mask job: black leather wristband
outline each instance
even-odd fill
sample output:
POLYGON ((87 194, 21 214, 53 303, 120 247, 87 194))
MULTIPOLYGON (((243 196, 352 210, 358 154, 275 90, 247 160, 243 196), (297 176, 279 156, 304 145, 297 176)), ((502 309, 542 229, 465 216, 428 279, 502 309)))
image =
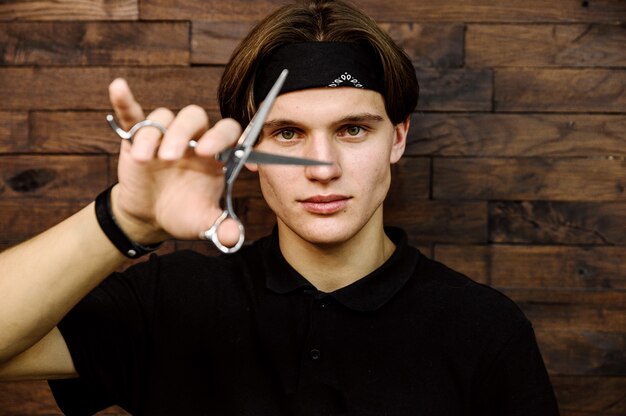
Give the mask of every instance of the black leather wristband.
POLYGON ((96 218, 102 230, 108 238, 119 251, 127 257, 134 259, 160 248, 161 243, 145 246, 135 242, 128 238, 117 224, 114 217, 111 206, 110 194, 114 184, 97 196, 95 203, 96 218))

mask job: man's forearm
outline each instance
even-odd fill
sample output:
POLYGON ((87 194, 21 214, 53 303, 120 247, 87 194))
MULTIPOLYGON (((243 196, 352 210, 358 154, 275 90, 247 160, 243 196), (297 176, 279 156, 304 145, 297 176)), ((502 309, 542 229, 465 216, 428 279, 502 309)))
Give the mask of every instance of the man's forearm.
POLYGON ((53 329, 60 319, 83 297, 107 276, 124 262, 125 258, 104 235, 97 222, 93 203, 71 217, 47 231, 30 240, 0 254, 0 363, 4 362, 30 347, 53 329))

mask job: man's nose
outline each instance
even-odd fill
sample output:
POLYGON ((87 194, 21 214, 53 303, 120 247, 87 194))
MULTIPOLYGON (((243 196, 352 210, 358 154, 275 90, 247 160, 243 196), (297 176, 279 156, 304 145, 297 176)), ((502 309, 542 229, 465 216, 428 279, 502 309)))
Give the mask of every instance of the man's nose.
POLYGON ((330 165, 314 165, 305 167, 305 174, 308 179, 325 183, 329 182, 340 177, 342 173, 340 161, 340 154, 337 145, 332 138, 325 135, 316 135, 311 137, 306 146, 305 157, 308 158, 331 163, 330 165))

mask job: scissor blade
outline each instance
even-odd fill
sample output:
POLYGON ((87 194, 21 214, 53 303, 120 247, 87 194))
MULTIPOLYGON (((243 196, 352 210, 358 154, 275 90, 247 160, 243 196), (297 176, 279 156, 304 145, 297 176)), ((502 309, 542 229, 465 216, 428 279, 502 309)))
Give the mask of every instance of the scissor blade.
POLYGON ((254 116, 249 125, 244 133, 245 137, 241 143, 240 143, 244 148, 251 147, 255 144, 258 137, 268 116, 273 104, 281 89, 284 83, 288 73, 288 69, 284 69, 281 73, 263 101, 257 112, 254 116))
MULTIPOLYGON (((273 164, 296 165, 306 165, 310 166, 317 165, 332 165, 332 163, 328 162, 311 159, 278 155, 256 151, 251 151, 247 157, 246 161, 250 163, 261 164, 273 164)), ((241 146, 225 150, 217 155, 218 160, 225 163, 232 157, 233 152, 243 150, 241 146)))
POLYGON ((256 151, 252 151, 249 155, 247 162, 251 163, 260 164, 271 164, 294 165, 304 165, 308 166, 319 165, 333 165, 329 162, 316 160, 312 159, 292 157, 260 152, 256 151))

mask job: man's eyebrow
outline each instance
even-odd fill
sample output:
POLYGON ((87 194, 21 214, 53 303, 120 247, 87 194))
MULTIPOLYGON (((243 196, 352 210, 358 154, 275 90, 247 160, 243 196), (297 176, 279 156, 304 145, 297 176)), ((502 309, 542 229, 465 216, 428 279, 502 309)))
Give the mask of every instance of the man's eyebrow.
POLYGON ((357 113, 359 114, 349 115, 337 121, 336 124, 356 123, 373 122, 380 122, 385 121, 383 117, 377 114, 367 113, 357 113))
MULTIPOLYGON (((338 125, 348 124, 353 123, 353 124, 371 122, 375 123, 384 121, 383 117, 377 114, 369 113, 359 113, 357 114, 351 114, 344 117, 333 122, 333 124, 338 125)), ((285 127, 292 127, 296 126, 301 125, 301 123, 293 120, 287 119, 274 119, 266 122, 263 127, 265 129, 277 129, 285 127)))

